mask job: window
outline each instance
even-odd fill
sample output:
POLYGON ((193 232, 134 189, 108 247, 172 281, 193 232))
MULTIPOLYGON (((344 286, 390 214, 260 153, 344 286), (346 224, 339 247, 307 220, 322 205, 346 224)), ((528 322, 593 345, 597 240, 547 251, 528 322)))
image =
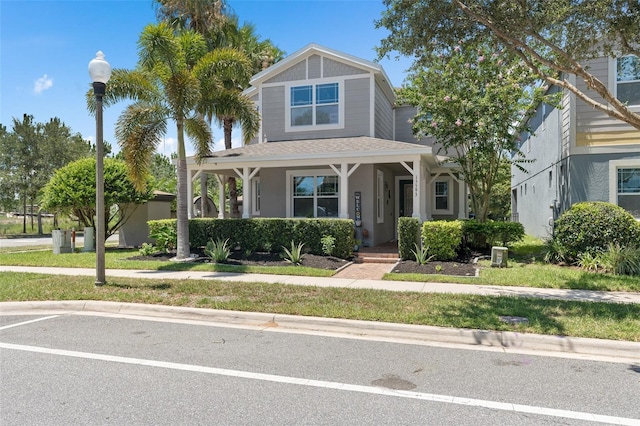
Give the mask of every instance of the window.
POLYGON ((625 102, 629 105, 640 105, 640 58, 636 56, 631 55, 622 57, 616 59, 616 83, 617 97, 621 102, 625 102))
POLYGON ((338 217, 338 209, 339 189, 338 184, 339 178, 334 175, 302 175, 288 174, 290 175, 292 187, 292 207, 291 212, 293 217, 338 217))
POLYGON ((253 187, 252 190, 253 204, 252 202, 253 207, 253 211, 252 214, 255 215, 260 215, 260 205, 261 199, 260 188, 261 190, 260 183, 260 177, 252 179, 252 183, 253 187))
POLYGON ((433 205, 433 213, 438 214, 451 214, 453 213, 451 197, 451 193, 452 183, 450 179, 441 179, 435 181, 433 191, 434 196, 433 205))
POLYGON ((549 188, 552 188, 553 180, 552 171, 550 170, 548 174, 548 184, 549 188))
POLYGON ((635 218, 640 219, 640 166, 636 167, 626 168, 621 167, 617 169, 617 204, 621 207, 630 212, 635 218))
POLYGON ((377 170, 377 177, 376 200, 376 207, 377 223, 384 223, 384 174, 381 170, 377 170))
POLYGON ((290 87, 288 104, 289 106, 289 116, 287 120, 287 130, 303 131, 305 126, 327 126, 332 129, 340 125, 341 109, 339 83, 325 83, 323 84, 296 86, 290 87))

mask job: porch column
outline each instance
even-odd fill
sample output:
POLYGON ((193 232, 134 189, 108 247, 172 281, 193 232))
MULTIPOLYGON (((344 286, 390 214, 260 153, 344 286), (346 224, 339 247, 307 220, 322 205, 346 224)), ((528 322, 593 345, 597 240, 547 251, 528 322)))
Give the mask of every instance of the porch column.
POLYGON ((425 196, 423 192, 426 185, 426 177, 422 167, 421 161, 419 158, 413 161, 412 176, 413 174, 413 212, 412 217, 417 218, 420 222, 424 221, 426 217, 425 196))
POLYGON ((206 217, 206 209, 208 205, 208 196, 207 187, 208 173, 203 172, 200 177, 200 205, 201 213, 200 217, 206 217))
POLYGON ((222 220, 225 216, 226 207, 225 196, 225 191, 226 175, 215 174, 219 184, 219 199, 218 218, 222 220))
POLYGON ((431 172, 428 168, 425 168, 425 201, 424 199, 425 207, 425 216, 426 220, 432 220, 432 213, 433 193, 432 194, 433 187, 431 179, 430 181, 431 172))
POLYGON ((340 204, 339 211, 339 218, 345 219, 349 217, 349 185, 348 181, 350 176, 360 165, 360 163, 355 164, 350 170, 348 163, 342 163, 339 170, 336 165, 330 164, 330 166, 339 177, 340 204))
POLYGON ((253 200, 252 197, 252 186, 251 179, 257 174, 260 169, 259 166, 252 171, 250 167, 244 166, 241 173, 240 170, 234 168, 235 173, 243 180, 243 209, 242 218, 250 218, 252 209, 251 209, 253 200))
POLYGON ((459 208, 458 219, 467 219, 467 211, 466 182, 462 179, 458 179, 459 193, 459 208))
POLYGON ((193 182, 192 180, 196 177, 192 177, 191 170, 187 170, 187 205, 188 219, 192 219, 193 215, 193 182))

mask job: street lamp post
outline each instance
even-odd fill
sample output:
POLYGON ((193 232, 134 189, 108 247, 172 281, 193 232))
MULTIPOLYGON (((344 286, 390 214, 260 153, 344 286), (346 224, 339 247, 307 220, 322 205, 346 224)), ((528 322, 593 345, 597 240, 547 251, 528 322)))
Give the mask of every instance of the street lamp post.
POLYGON ((96 231, 95 235, 96 241, 96 277, 95 286, 101 286, 105 284, 105 211, 104 188, 104 176, 103 159, 104 155, 103 136, 103 108, 102 99, 105 92, 106 84, 111 75, 111 68, 108 62, 104 59, 104 55, 102 51, 98 51, 95 58, 91 60, 88 67, 91 78, 93 82, 93 88, 96 101, 96 231))

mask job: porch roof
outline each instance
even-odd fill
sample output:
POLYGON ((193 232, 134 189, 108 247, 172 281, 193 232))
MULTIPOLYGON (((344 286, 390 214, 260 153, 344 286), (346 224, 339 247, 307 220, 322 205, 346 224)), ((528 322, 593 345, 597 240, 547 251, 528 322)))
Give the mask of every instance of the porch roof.
POLYGON ((407 161, 412 161, 420 157, 432 166, 438 166, 439 161, 434 155, 430 146, 362 136, 358 137, 314 139, 272 142, 248 145, 234 149, 218 151, 204 158, 201 164, 197 163, 195 157, 187 157, 188 169, 213 170, 223 170, 242 166, 260 167, 310 166, 335 163, 383 163, 407 161))

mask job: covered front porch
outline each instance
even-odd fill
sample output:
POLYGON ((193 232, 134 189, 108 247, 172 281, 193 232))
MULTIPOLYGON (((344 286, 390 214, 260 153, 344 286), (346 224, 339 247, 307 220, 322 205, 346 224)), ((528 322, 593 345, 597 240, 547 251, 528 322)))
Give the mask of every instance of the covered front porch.
MULTIPOLYGON (((366 246, 375 246, 396 238, 397 218, 401 216, 411 216, 423 221, 435 218, 462 218, 467 216, 466 187, 454 168, 436 158, 429 146, 365 137, 275 142, 251 145, 235 149, 216 152, 199 163, 193 157, 187 160, 189 195, 193 194, 194 182, 204 174, 215 175, 222 189, 230 175, 243 181, 242 218, 263 217, 329 217, 353 219, 357 228, 356 237, 366 246)), ((228 217, 223 190, 218 199, 218 218, 228 217)))

